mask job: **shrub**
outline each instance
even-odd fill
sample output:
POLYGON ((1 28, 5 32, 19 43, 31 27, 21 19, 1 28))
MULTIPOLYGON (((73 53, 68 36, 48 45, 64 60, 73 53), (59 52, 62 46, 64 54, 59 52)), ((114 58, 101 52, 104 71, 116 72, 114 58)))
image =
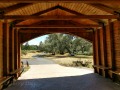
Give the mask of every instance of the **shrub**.
POLYGON ((27 55, 28 52, 26 50, 22 50, 21 53, 23 55, 27 55))

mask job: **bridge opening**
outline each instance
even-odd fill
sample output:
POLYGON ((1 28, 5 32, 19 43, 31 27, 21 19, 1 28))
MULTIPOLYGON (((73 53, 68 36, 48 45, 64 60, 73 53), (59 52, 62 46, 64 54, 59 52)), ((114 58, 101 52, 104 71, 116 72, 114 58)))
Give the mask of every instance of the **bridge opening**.
MULTIPOLYGON (((93 48, 92 43, 84 39, 77 36, 74 36, 69 34, 57 33, 53 33, 55 34, 50 34, 34 39, 30 41, 25 42, 21 47, 21 59, 24 64, 27 62, 32 65, 37 65, 50 64, 55 63, 65 67, 75 67, 79 68, 83 67, 88 69, 89 67, 90 72, 93 72, 93 48), (45 60, 44 62, 44 58, 49 60, 45 60), (45 40, 40 40, 43 39, 45 40)), ((83 71, 86 73, 87 75, 87 71, 83 71)), ((80 75, 84 73, 79 73, 80 75)), ((72 74, 75 75, 75 74, 76 73, 72 74)), ((49 71, 49 68, 48 69, 49 71)), ((88 72, 89 74, 89 71, 88 72)))

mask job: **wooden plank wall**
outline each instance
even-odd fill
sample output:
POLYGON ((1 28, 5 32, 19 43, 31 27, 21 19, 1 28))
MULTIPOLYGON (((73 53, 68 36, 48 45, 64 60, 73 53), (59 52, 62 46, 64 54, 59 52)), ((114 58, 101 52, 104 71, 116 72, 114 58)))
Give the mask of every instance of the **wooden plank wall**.
POLYGON ((112 74, 108 71, 110 70, 106 71, 103 70, 105 69, 100 69, 99 66, 105 67, 109 67, 113 69, 111 70, 115 70, 120 69, 120 21, 115 21, 113 22, 109 21, 109 24, 102 28, 98 30, 99 29, 95 30, 94 38, 95 40, 94 39, 95 43, 94 41, 95 44, 93 44, 94 46, 94 58, 96 59, 94 64, 98 66, 98 67, 94 69, 97 69, 97 72, 95 73, 98 73, 103 76, 105 77, 109 77, 112 78, 112 74))
POLYGON ((0 21, 0 77, 4 76, 3 75, 3 52, 2 47, 3 49, 3 42, 2 44, 3 40, 3 32, 2 25, 2 21, 0 21))
POLYGON ((11 28, 11 30, 7 21, 0 21, 0 77, 8 75, 9 73, 10 72, 14 70, 14 66, 17 64, 13 62, 15 62, 14 58, 16 53, 14 55, 14 49, 15 51, 14 46, 15 46, 14 43, 15 39, 14 41, 14 29, 11 28))
POLYGON ((115 59, 114 58, 115 62, 115 67, 116 71, 118 69, 120 69, 120 21, 116 21, 113 23, 114 31, 113 29, 114 37, 114 43, 115 51, 114 49, 115 53, 115 57, 114 55, 115 59))

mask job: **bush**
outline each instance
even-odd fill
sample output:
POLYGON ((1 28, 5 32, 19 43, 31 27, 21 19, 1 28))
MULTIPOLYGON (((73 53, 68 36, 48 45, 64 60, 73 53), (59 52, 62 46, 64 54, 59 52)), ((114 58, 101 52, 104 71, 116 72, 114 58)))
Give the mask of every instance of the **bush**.
POLYGON ((36 50, 28 50, 30 54, 31 53, 36 53, 36 50))
POLYGON ((26 50, 22 50, 21 53, 23 55, 27 55, 28 52, 26 50))

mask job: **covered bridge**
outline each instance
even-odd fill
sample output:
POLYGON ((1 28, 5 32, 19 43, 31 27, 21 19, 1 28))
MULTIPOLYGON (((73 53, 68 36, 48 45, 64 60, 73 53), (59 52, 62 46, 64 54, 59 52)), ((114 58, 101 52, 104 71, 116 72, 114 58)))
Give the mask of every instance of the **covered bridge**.
POLYGON ((42 35, 53 33, 66 33, 78 36, 84 38, 93 43, 94 53, 94 69, 95 73, 97 73, 105 77, 110 78, 115 78, 115 74, 120 75, 120 0, 0 0, 0 77, 8 76, 10 72, 14 71, 20 68, 20 48, 21 44, 29 40, 42 35))

